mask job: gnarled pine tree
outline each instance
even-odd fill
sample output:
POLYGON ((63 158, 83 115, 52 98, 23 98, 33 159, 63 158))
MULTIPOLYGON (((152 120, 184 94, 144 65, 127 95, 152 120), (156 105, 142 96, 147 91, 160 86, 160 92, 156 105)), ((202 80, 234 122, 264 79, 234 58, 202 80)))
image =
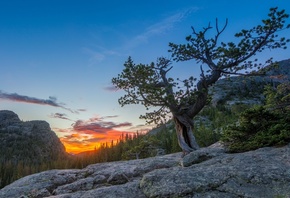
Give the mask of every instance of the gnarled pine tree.
MULTIPOLYGON (((193 59, 198 63, 202 65, 200 77, 198 80, 193 77, 183 80, 166 77, 173 66, 171 60, 164 58, 158 58, 156 63, 146 64, 135 64, 130 56, 125 63, 123 71, 116 77, 112 79, 112 82, 117 88, 125 91, 125 95, 119 99, 120 105, 137 104, 141 104, 145 106, 148 111, 150 107, 156 107, 154 111, 140 116, 140 118, 145 118, 148 123, 160 123, 171 114, 175 124, 179 144, 185 154, 190 152, 199 148, 193 133, 194 127, 193 118, 201 111, 208 101, 208 89, 224 75, 254 75, 246 72, 261 65, 257 63, 257 59, 251 60, 255 55, 267 49, 286 48, 286 43, 290 41, 278 36, 277 32, 290 27, 285 25, 285 19, 289 17, 284 10, 279 11, 277 8, 271 8, 267 19, 262 20, 262 25, 258 25, 248 30, 242 30, 234 36, 240 41, 224 43, 219 41, 220 36, 226 28, 228 20, 222 28, 220 28, 216 19, 215 27, 216 35, 212 38, 207 38, 206 35, 213 28, 209 25, 201 31, 196 31, 193 27, 191 36, 186 37, 187 43, 178 45, 171 43, 169 44, 172 55, 174 61, 185 61, 193 59), (207 67, 208 70, 204 72, 203 67, 207 67)), ((265 63, 271 63, 272 59, 270 59, 265 63)))

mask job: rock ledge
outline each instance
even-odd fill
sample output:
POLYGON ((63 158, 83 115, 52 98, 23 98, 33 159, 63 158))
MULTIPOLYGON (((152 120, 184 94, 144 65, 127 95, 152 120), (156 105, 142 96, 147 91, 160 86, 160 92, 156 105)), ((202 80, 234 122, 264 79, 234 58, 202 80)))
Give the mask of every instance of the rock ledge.
POLYGON ((130 198, 161 197, 184 197, 188 198, 203 197, 214 197, 218 198, 243 197, 253 198, 268 197, 290 197, 290 144, 286 146, 278 148, 271 148, 269 147, 243 153, 233 154, 229 154, 220 146, 214 146, 201 149, 191 153, 181 160, 181 153, 172 154, 151 158, 136 160, 94 164, 79 170, 51 170, 24 177, 7 186, 0 190, 0 197, 5 198, 16 197, 14 198, 37 197, 71 198, 90 197, 130 198))

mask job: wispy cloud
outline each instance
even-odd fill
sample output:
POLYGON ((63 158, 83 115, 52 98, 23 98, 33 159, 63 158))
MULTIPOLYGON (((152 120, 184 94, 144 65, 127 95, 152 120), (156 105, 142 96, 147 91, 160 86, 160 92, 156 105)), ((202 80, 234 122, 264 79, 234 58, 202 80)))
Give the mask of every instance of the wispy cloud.
POLYGON ((186 18, 193 12, 197 10, 197 8, 190 8, 176 13, 175 14, 163 19, 163 20, 154 24, 147 28, 147 30, 142 35, 146 37, 149 37, 158 34, 162 34, 173 28, 175 24, 176 24, 182 21, 186 18))
POLYGON ((62 113, 55 113, 53 114, 52 114, 48 117, 61 119, 68 120, 72 120, 68 118, 66 114, 62 113))
MULTIPOLYGON (((179 23, 186 19, 192 13, 199 9, 196 7, 192 7, 177 12, 171 15, 166 17, 159 21, 147 27, 145 27, 143 32, 139 34, 129 38, 127 38, 127 42, 123 45, 119 44, 117 47, 110 49, 101 46, 87 47, 82 48, 83 52, 90 56, 89 61, 89 66, 98 64, 103 61, 109 56, 123 56, 125 52, 127 57, 128 50, 132 50, 140 45, 149 41, 153 37, 157 35, 161 35, 169 31, 173 28, 179 23)), ((107 90, 113 90, 109 86, 107 90)), ((122 35, 122 37, 127 37, 127 35, 122 35)))
POLYGON ((146 42, 152 37, 156 35, 164 34, 165 33, 172 29, 175 25, 179 23, 185 19, 193 12, 197 11, 199 9, 196 7, 192 7, 178 12, 172 15, 167 17, 160 21, 148 27, 143 33, 136 36, 127 44, 127 48, 133 48, 141 44, 142 43, 146 42))
POLYGON ((88 111, 85 109, 77 109, 77 111, 82 112, 88 111))
POLYGON ((90 56, 89 61, 89 65, 94 65, 92 64, 98 63, 104 60, 105 57, 104 52, 99 52, 86 47, 82 48, 82 49, 84 53, 89 55, 90 56))
POLYGON ((110 92, 114 92, 120 90, 117 88, 113 85, 109 86, 111 85, 104 87, 103 89, 110 92))
POLYGON ((97 49, 95 49, 87 47, 83 47, 82 49, 83 53, 87 54, 89 57, 88 63, 89 61, 89 66, 95 65, 105 60, 107 56, 116 56, 120 55, 117 51, 109 50, 103 47, 99 46, 96 47, 93 47, 97 49))
POLYGON ((108 116, 104 116, 101 118, 105 119, 110 118, 116 118, 120 116, 117 115, 112 115, 108 116))
POLYGON ((0 92, 0 99, 14 101, 12 102, 17 102, 35 104, 42 105, 46 105, 54 107, 58 107, 69 111, 73 113, 78 113, 78 111, 73 110, 64 106, 66 104, 62 103, 59 103, 55 97, 50 96, 49 99, 41 99, 33 97, 22 95, 20 95, 16 93, 5 93, 1 91, 0 92))

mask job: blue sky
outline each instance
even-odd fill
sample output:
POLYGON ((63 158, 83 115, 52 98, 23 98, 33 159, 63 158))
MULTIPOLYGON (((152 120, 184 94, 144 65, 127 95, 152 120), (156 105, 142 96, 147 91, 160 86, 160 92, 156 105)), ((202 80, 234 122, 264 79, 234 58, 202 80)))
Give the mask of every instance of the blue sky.
MULTIPOLYGON (((191 26, 201 29, 218 18, 221 26, 227 17, 230 23, 221 39, 230 40, 236 32, 242 29, 247 29, 258 24, 266 17, 270 7, 277 6, 290 14, 290 2, 286 0, 267 1, 263 0, 238 0, 234 1, 224 0, 185 0, 179 1, 175 0, 119 1, 108 0, 104 1, 80 0, 32 0, 22 1, 9 0, 0 2, 0 109, 12 110, 23 120, 46 120, 68 148, 71 145, 71 152, 91 149, 92 145, 118 137, 121 132, 152 128, 144 125, 144 120, 139 120, 139 115, 144 112, 142 106, 128 106, 121 108, 118 103, 118 98, 122 95, 121 91, 111 91, 111 79, 121 72, 124 63, 130 55, 136 63, 150 63, 160 56, 171 57, 167 51, 169 42, 184 43, 185 37, 191 33, 191 26)), ((179 63, 172 71, 173 76, 181 76, 194 75, 198 77, 198 67, 192 62, 186 62, 183 71, 178 69, 179 63)), ((257 57, 262 60, 269 56, 273 56, 277 60, 282 60, 290 58, 289 49, 266 52, 257 57)), ((290 35, 288 29, 280 35, 290 35)))

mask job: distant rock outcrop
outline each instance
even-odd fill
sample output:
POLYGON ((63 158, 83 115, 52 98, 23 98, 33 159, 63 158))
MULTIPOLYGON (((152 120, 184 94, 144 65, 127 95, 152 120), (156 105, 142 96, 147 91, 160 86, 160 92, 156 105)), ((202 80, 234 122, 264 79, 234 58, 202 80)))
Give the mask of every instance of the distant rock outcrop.
POLYGON ((23 122, 19 119, 18 115, 11 111, 5 110, 0 110, 0 142, 1 140, 0 149, 0 162, 5 160, 16 161, 22 161, 30 163, 38 163, 48 161, 62 157, 66 156, 65 148, 56 135, 51 129, 48 123, 44 121, 31 121, 23 122))
POLYGON ((277 62, 277 66, 270 66, 272 65, 267 66, 263 69, 261 71, 265 70, 264 75, 258 76, 236 76, 228 78, 224 78, 218 81, 211 87, 210 92, 212 96, 212 104, 216 105, 220 103, 223 104, 230 105, 238 103, 251 104, 258 104, 262 103, 264 98, 263 94, 265 85, 270 84, 274 86, 286 80, 290 81, 290 59, 277 62))
POLYGON ((0 197, 5 198, 16 197, 14 198, 39 197, 64 198, 78 198, 82 197, 91 198, 103 197, 101 198, 117 198, 176 197, 196 198, 201 197, 230 198, 237 197, 257 198, 290 197, 290 144, 286 146, 278 148, 271 148, 269 147, 243 153, 230 154, 226 153, 224 148, 220 145, 210 146, 191 153, 182 159, 180 153, 173 154, 144 159, 116 162, 94 164, 80 170, 51 170, 24 177, 0 190, 0 197))

